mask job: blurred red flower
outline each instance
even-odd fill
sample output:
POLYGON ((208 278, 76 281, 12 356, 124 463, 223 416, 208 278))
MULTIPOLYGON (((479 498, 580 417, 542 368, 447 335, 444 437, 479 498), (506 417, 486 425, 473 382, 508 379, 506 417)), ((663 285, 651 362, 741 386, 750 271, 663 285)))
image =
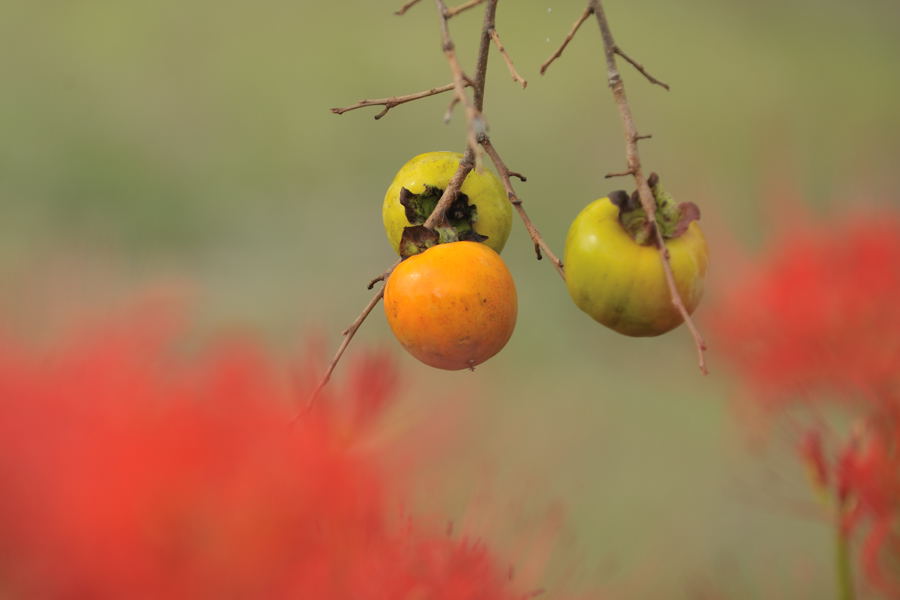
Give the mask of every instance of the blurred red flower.
POLYGON ((849 218, 825 225, 797 224, 774 242, 766 256, 730 284, 724 300, 713 312, 712 324, 717 346, 754 391, 754 397, 774 408, 784 403, 828 397, 872 401, 873 408, 897 411, 900 388, 900 215, 884 212, 849 218))
POLYGON ((809 469, 814 485, 833 502, 843 541, 861 535, 860 561, 870 583, 891 597, 900 597, 900 580, 894 581, 883 567, 888 561, 900 559, 900 540, 895 529, 900 512, 900 285, 900 215, 872 210, 866 217, 848 217, 828 224, 814 225, 807 220, 785 230, 764 257, 733 281, 720 305, 713 311, 712 323, 718 347, 745 382, 750 401, 776 415, 796 404, 804 404, 815 416, 815 425, 807 431, 797 449, 809 469), (830 458, 824 439, 828 433, 834 442, 833 429, 822 427, 827 420, 815 408, 826 402, 837 402, 858 426, 848 442, 830 458))
POLYGON ((157 598, 474 599, 517 598, 505 573, 482 544, 437 533, 395 508, 400 480, 381 463, 376 444, 366 442, 392 397, 394 373, 388 360, 374 357, 357 368, 343 393, 332 394, 291 422, 301 400, 273 363, 251 344, 227 344, 190 355, 178 341, 178 330, 170 319, 139 313, 112 327, 105 327, 41 352, 8 342, 0 343, 0 594, 5 598, 157 598))

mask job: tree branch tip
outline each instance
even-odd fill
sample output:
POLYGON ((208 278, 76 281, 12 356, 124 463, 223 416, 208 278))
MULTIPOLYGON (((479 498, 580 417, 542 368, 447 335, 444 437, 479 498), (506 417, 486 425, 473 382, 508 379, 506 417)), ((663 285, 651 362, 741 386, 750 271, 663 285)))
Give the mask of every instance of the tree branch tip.
POLYGON ((395 12, 394 10, 394 15, 401 16, 405 14, 412 7, 420 2, 420 0, 410 0, 395 12))
POLYGON ((527 182, 527 178, 522 174, 518 172, 510 171, 508 173, 509 177, 514 177, 518 179, 523 182, 527 182))

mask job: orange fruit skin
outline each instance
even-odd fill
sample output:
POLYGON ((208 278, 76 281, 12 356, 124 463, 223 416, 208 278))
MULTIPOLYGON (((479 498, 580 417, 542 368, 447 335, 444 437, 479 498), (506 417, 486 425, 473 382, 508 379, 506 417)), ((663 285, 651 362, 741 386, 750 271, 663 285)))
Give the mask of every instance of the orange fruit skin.
POLYGON ((458 370, 479 365, 500 351, 511 337, 517 317, 517 295, 511 274, 498 254, 486 245, 468 240, 437 245, 400 263, 392 272, 385 285, 384 302, 385 314, 393 333, 408 352, 427 365, 445 370, 458 370))

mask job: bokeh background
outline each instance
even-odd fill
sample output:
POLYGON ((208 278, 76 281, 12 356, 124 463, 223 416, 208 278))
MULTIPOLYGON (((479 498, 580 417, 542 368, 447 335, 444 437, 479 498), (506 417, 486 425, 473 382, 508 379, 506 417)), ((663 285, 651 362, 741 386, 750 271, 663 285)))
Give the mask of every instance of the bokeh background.
MULTIPOLYGON (((441 121, 449 96, 436 97, 396 108, 378 122, 373 108, 335 116, 328 108, 427 88, 450 81, 433 8, 428 1, 397 18, 395 2, 222 1, 194 0, 39 2, 13 1, 5 3, 0 31, 0 292, 4 326, 36 336, 68 313, 119 305, 144 289, 173 289, 188 295, 197 337, 247 330, 287 357, 308 332, 321 336, 323 360, 339 342, 339 334, 370 298, 364 284, 394 260, 379 222, 383 192, 399 166, 418 152, 462 149, 465 127, 459 112, 448 126, 441 121)), ((731 406, 739 387, 711 346, 709 378, 698 374, 689 335, 680 329, 659 339, 629 340, 597 326, 573 306, 551 265, 535 261, 525 230, 516 222, 504 256, 518 283, 521 316, 509 347, 473 373, 437 373, 401 353, 377 309, 349 349, 384 347, 395 351, 405 380, 399 419, 426 416, 437 398, 468 398, 468 438, 420 495, 421 510, 459 521, 476 510, 495 545, 511 545, 519 528, 544 518, 548 507, 562 507, 564 529, 550 563, 548 579, 633 598, 821 598, 831 593, 832 531, 814 511, 797 507, 811 500, 791 448, 756 444, 731 406)), ((618 42, 673 90, 654 87, 622 65, 638 128, 654 137, 641 145, 643 160, 678 198, 699 203, 712 248, 709 304, 728 283, 733 261, 758 249, 778 226, 779 207, 800 201, 818 216, 874 201, 896 205, 900 148, 900 5, 890 0, 608 1, 607 11, 618 42)), ((502 39, 529 86, 516 87, 498 56, 492 56, 485 109, 495 144, 511 168, 529 176, 517 189, 549 244, 561 252, 568 223, 584 204, 625 183, 602 178, 625 165, 621 131, 604 79, 600 38, 591 21, 543 78, 537 68, 562 40, 584 3, 520 0, 500 4, 497 23, 502 39)), ((452 32, 465 65, 473 59, 481 18, 477 9, 452 21, 452 32)))

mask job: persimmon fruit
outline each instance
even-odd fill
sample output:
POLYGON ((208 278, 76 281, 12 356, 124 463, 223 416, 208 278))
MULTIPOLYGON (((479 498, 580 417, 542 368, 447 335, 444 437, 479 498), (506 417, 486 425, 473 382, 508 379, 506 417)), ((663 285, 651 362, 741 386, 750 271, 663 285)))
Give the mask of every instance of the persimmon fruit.
POLYGON ((500 256, 485 244, 468 241, 460 241, 437 245, 402 261, 388 277, 384 290, 384 307, 387 320, 395 336, 407 351, 423 363, 440 369, 455 370, 475 367, 498 353, 511 337, 517 318, 517 296, 512 276, 500 256))
MULTIPOLYGON (((409 255, 400 249, 404 229, 423 224, 431 213, 458 168, 463 154, 445 151, 435 151, 418 155, 411 159, 398 171, 386 192, 382 207, 383 224, 388 239, 395 252, 405 257, 409 255)), ((502 251, 511 230, 512 210, 503 184, 489 169, 472 170, 464 180, 456 199, 445 213, 448 226, 454 230, 453 240, 481 241, 498 253, 502 251)))
MULTIPOLYGON (((620 333, 630 336, 656 336, 675 328, 684 320, 672 302, 659 253, 652 237, 646 237, 646 216, 636 195, 618 191, 595 201, 584 208, 574 220, 567 235, 564 259, 567 286, 571 297, 579 308, 600 323, 620 333)), ((650 182, 657 204, 657 223, 669 253, 671 267, 677 288, 688 313, 692 313, 701 301, 708 264, 708 247, 698 223, 699 209, 691 203, 676 204, 661 188, 655 175, 651 175, 650 182)))

